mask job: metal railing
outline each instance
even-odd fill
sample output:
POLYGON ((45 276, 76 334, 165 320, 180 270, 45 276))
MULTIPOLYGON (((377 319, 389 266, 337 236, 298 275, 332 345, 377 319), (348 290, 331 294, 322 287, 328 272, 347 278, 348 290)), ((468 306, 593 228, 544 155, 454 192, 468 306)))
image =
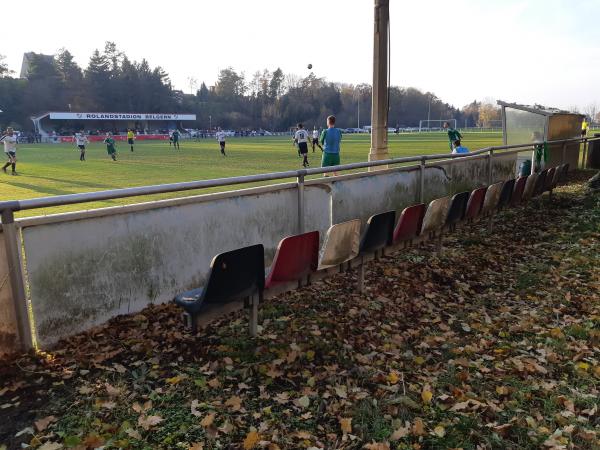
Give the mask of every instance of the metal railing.
MULTIPOLYGON (((439 154, 405 157, 374 161, 345 164, 330 167, 306 169, 216 179, 117 189, 85 193, 61 195, 22 200, 6 201, 0 202, 0 213, 8 263, 9 275, 20 341, 23 348, 28 349, 32 347, 32 342, 22 270, 20 263, 20 245, 14 213, 18 211, 60 206, 104 200, 109 200, 164 193, 179 192, 216 187, 231 186, 250 183, 296 178, 298 205, 298 233, 304 232, 304 189, 307 176, 361 169, 381 168, 414 162, 419 166, 398 167, 398 170, 419 170, 418 198, 421 203, 424 199, 424 191, 425 171, 428 161, 454 161, 460 159, 475 159, 485 155, 488 163, 488 185, 493 183, 493 162, 494 156, 498 157, 531 150, 534 144, 507 145, 486 147, 466 154, 439 154)), ((584 159, 586 154, 588 142, 600 139, 587 137, 571 139, 548 141, 549 145, 563 144, 562 160, 565 161, 567 144, 584 144, 584 159)))

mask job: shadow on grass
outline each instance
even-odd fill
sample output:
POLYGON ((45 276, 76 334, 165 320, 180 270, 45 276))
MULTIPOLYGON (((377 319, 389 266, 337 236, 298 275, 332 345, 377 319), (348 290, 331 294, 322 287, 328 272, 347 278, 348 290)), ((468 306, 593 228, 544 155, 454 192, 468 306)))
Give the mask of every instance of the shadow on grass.
POLYGON ((101 189, 109 189, 113 187, 110 185, 92 182, 77 181, 73 180, 64 179, 48 177, 40 176, 30 175, 27 177, 36 179, 52 181, 53 182, 57 182, 65 184, 67 183, 71 185, 78 186, 101 189))

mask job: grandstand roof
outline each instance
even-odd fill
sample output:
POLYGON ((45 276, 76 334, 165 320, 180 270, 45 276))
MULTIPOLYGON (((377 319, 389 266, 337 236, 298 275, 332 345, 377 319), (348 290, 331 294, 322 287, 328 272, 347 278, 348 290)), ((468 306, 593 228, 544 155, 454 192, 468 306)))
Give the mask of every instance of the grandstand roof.
POLYGON ((559 114, 572 114, 581 115, 581 114, 559 109, 560 108, 546 107, 538 104, 530 105, 525 105, 514 103, 510 103, 499 100, 497 102, 498 105, 526 111, 543 115, 548 116, 559 114))

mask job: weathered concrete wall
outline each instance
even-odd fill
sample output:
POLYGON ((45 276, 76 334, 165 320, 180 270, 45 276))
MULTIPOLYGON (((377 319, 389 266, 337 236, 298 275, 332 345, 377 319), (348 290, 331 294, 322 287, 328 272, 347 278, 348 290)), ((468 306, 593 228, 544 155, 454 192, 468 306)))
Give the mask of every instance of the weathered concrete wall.
POLYGON ((0 228, 0 355, 11 353, 18 351, 18 338, 16 322, 12 300, 11 286, 9 278, 9 272, 5 249, 4 236, 0 228))
POLYGON ((354 219, 359 218, 364 224, 371 215, 389 210, 400 210, 416 201, 416 191, 418 180, 418 171, 411 172, 390 172, 373 176, 367 176, 355 178, 343 179, 331 182, 331 198, 333 223, 339 223, 354 219))
MULTIPOLYGON (((109 212, 73 213, 38 221, 27 219, 18 222, 22 228, 27 265, 29 289, 38 342, 43 349, 61 338, 104 322, 115 315, 138 311, 149 304, 170 301, 175 293, 204 284, 211 259, 218 253, 261 242, 265 247, 267 267, 274 255, 278 242, 284 237, 298 232, 297 189, 271 187, 257 193, 243 190, 223 195, 201 196, 183 201, 168 201, 142 208, 127 207, 109 212)), ((358 218, 364 223, 370 215, 388 210, 398 211, 418 201, 419 171, 398 172, 394 170, 363 175, 352 175, 335 180, 311 181, 305 188, 305 231, 318 230, 323 238, 330 225, 358 218)), ((487 161, 483 158, 429 166, 425 172, 425 201, 487 184, 487 161)), ((514 156, 509 160, 494 163, 494 179, 506 179, 514 173, 514 156)), ((0 319, 3 305, 11 292, 4 287, 0 292, 0 319)), ((13 324, 14 318, 7 317, 6 323, 13 324)), ((0 264, 7 259, 0 252, 0 264)))
MULTIPOLYGON (((65 336, 103 322, 115 315, 137 311, 152 303, 170 301, 176 292, 203 285, 211 259, 215 254, 252 244, 264 243, 267 261, 271 260, 281 237, 297 233, 297 195, 295 190, 287 189, 258 195, 244 195, 218 200, 94 218, 27 227, 23 229, 33 313, 36 322, 38 341, 42 348, 65 336)), ((329 226, 330 215, 328 202, 324 202, 323 189, 313 188, 306 191, 307 211, 311 218, 311 227, 323 230, 329 226)))

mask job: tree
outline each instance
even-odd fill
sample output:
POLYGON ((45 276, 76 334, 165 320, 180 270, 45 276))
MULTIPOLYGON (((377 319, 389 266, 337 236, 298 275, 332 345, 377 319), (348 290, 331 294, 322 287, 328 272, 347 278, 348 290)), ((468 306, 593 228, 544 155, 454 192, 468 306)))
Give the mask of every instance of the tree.
POLYGON ((33 54, 30 61, 30 67, 27 86, 23 100, 27 108, 34 114, 44 111, 67 108, 68 103, 64 84, 54 58, 49 58, 43 55, 33 54))
POLYGON ((78 85, 82 80, 83 76, 81 68, 76 63, 72 54, 67 50, 63 48, 58 53, 55 58, 56 67, 61 77, 63 83, 71 89, 74 85, 78 85))
POLYGON ((0 55, 0 77, 7 76, 11 73, 11 72, 8 67, 8 66, 4 61, 5 57, 4 55, 0 55))
POLYGON ((479 107, 479 125, 482 127, 490 127, 492 121, 500 120, 501 114, 500 108, 490 103, 481 103, 479 107))
POLYGON ((283 71, 278 67, 272 74, 270 81, 269 80, 268 94, 271 99, 276 99, 280 97, 283 92, 283 88, 284 76, 283 71))
POLYGON ((110 71, 110 64, 105 55, 101 53, 96 49, 93 53, 85 72, 85 88, 88 95, 88 103, 97 109, 106 111, 110 104, 106 101, 106 97, 111 80, 110 71))
POLYGON ((591 119, 589 120, 595 121, 597 116, 599 112, 598 104, 596 103, 590 103, 585 107, 584 112, 585 115, 591 119))
POLYGON ((463 107, 462 112, 462 117, 465 121, 465 127, 472 126, 476 126, 479 122, 479 111, 481 103, 474 100, 473 102, 463 107))
POLYGON ((241 96, 244 94, 247 88, 243 74, 238 74, 233 68, 229 67, 220 71, 217 82, 215 86, 215 90, 218 95, 224 98, 231 99, 241 96))
POLYGON ((207 102, 210 94, 205 82, 202 82, 200 88, 198 92, 198 100, 201 102, 207 102))
POLYGON ((110 65, 110 71, 113 76, 117 76, 120 69, 121 64, 124 57, 123 53, 117 49, 116 43, 110 41, 106 41, 105 44, 104 55, 106 59, 110 65))

